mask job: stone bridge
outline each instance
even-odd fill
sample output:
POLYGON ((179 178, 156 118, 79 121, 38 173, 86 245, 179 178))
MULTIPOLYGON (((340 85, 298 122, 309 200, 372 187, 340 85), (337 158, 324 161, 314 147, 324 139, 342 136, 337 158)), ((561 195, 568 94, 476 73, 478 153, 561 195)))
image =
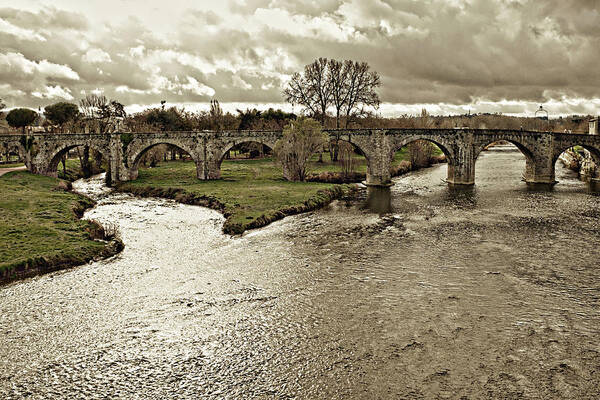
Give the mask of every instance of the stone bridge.
MULTIPOLYGON (((598 165, 600 165, 600 135, 488 129, 342 129, 338 130, 325 130, 330 137, 350 143, 365 156, 367 163, 367 184, 385 186, 391 183, 390 168, 395 152, 415 140, 427 140, 437 145, 446 156, 448 164, 447 182, 456 185, 474 185, 476 159, 488 144, 500 141, 507 141, 515 145, 526 157, 526 169, 523 177, 527 182, 549 184, 555 183, 555 163, 561 153, 573 146, 581 146, 588 150, 598 165)), ((59 162, 62 156, 71 149, 86 145, 100 152, 108 162, 109 168, 108 173, 113 182, 133 180, 137 177, 140 160, 146 151, 159 144, 172 145, 188 153, 195 162, 198 180, 220 179, 220 166, 228 150, 240 143, 257 142, 272 148, 281 136, 281 131, 233 131, 217 132, 199 131, 192 132, 113 133, 108 134, 62 134, 50 133, 27 135, 0 135, 0 151, 19 154, 31 172, 52 176, 56 176, 59 162)))

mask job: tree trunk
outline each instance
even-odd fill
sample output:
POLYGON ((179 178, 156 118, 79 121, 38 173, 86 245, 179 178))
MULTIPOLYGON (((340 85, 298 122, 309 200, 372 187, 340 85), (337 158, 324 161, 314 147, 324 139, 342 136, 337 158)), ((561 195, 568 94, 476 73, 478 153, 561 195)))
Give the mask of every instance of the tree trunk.
POLYGON ((85 178, 89 178, 91 175, 91 171, 89 158, 90 150, 89 146, 85 145, 83 151, 83 155, 81 159, 81 167, 83 175, 85 178))
POLYGON ((66 161, 68 152, 68 150, 66 154, 62 156, 61 160, 63 167, 63 173, 66 177, 66 161))
POLYGON ((100 171, 102 168, 102 153, 101 153, 98 151, 93 151, 94 159, 95 166, 97 171, 100 171))
POLYGON ((339 147, 339 139, 336 137, 335 141, 332 147, 333 147, 333 152, 332 161, 336 162, 338 161, 339 147))

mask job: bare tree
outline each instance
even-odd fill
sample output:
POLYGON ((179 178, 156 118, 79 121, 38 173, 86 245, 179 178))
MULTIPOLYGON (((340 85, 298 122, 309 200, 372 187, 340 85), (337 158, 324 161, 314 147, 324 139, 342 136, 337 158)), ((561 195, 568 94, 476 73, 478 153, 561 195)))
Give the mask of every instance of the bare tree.
POLYGON ((327 111, 331 104, 332 88, 327 58, 320 58, 310 64, 306 65, 302 74, 298 73, 294 73, 288 85, 283 91, 286 101, 294 105, 297 104, 306 108, 313 116, 318 118, 323 125, 324 123, 327 111))
POLYGON ((124 105, 115 100, 109 100, 104 95, 88 94, 86 97, 80 100, 79 105, 85 121, 88 126, 99 133, 105 133, 111 130, 115 130, 118 124, 117 120, 126 116, 124 105))
POLYGON ((354 174, 355 170, 356 163, 354 157, 354 151, 353 147, 350 143, 346 142, 341 142, 339 145, 339 150, 340 154, 339 161, 342 171, 343 177, 347 178, 354 174))
POLYGON ((341 75, 344 77, 343 88, 339 91, 343 96, 340 103, 342 108, 345 112, 345 124, 346 128, 351 117, 356 117, 365 115, 368 107, 378 108, 380 104, 379 96, 375 90, 381 85, 379 74, 374 71, 370 71, 370 66, 365 62, 356 62, 345 60, 343 68, 346 71, 341 75))
MULTIPOLYGON (((311 64, 305 66, 303 74, 295 73, 283 93, 287 102, 298 104, 306 108, 312 115, 317 116, 323 125, 329 108, 333 108, 335 113, 336 128, 340 127, 340 119, 344 116, 346 128, 350 119, 363 116, 367 113, 369 107, 379 107, 380 101, 375 89, 380 86, 380 78, 378 73, 370 70, 368 63, 364 62, 328 60, 324 58, 320 58, 311 64)), ((329 143, 333 162, 338 160, 338 138, 329 143)))

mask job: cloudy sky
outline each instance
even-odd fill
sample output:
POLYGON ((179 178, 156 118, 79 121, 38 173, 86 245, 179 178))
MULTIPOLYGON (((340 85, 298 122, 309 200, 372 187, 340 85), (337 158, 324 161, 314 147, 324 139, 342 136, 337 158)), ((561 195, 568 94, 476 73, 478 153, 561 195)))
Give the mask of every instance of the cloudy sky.
POLYGON ((472 112, 496 112, 531 115, 542 102, 551 114, 600 114, 600 0, 183 0, 16 0, 0 0, 0 96, 9 107, 21 106, 38 107, 62 100, 76 101, 88 92, 100 92, 127 105, 132 112, 165 100, 170 104, 184 105, 189 109, 205 108, 210 99, 217 98, 226 109, 275 106, 292 109, 283 103, 281 92, 291 74, 319 57, 367 61, 383 77, 379 93, 383 103, 379 111, 386 116, 418 112, 423 107, 436 114, 472 112))

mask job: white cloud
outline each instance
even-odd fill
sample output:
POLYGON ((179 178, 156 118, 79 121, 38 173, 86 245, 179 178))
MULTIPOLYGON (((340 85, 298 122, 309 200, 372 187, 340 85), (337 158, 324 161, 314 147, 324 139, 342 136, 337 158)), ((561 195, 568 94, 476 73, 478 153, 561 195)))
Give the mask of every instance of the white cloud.
POLYGON ((232 75, 233 86, 244 90, 248 90, 252 89, 252 85, 243 80, 241 77, 237 75, 232 75))
POLYGON ((83 57, 83 61, 90 63, 104 63, 111 62, 112 60, 109 54, 101 49, 95 48, 93 49, 89 49, 83 57))
POLYGON ((18 38, 31 41, 46 41, 46 38, 32 30, 19 27, 1 18, 0 19, 0 32, 5 33, 18 38))
POLYGON ((23 54, 19 53, 10 52, 5 54, 0 53, 0 71, 3 69, 16 69, 26 74, 30 75, 35 73, 39 73, 49 77, 62 78, 73 80, 79 80, 80 78, 77 72, 73 71, 69 66, 52 63, 46 60, 43 60, 39 62, 32 61, 26 58, 23 54))
POLYGON ((213 88, 207 86, 199 82, 193 77, 187 76, 188 83, 181 85, 181 88, 190 91, 195 94, 200 95, 214 96, 215 92, 213 88))
POLYGON ((42 91, 35 91, 30 94, 33 96, 39 98, 43 98, 52 99, 59 98, 67 100, 72 100, 75 98, 71 94, 71 90, 67 88, 63 88, 57 84, 56 86, 45 86, 42 91))
POLYGON ((0 84, 0 92, 3 96, 7 97, 17 97, 27 95, 24 91, 17 89, 12 88, 11 85, 7 84, 0 84))
POLYGON ((133 47, 129 49, 129 55, 132 57, 141 57, 144 55, 145 47, 142 45, 138 45, 140 46, 133 47))

